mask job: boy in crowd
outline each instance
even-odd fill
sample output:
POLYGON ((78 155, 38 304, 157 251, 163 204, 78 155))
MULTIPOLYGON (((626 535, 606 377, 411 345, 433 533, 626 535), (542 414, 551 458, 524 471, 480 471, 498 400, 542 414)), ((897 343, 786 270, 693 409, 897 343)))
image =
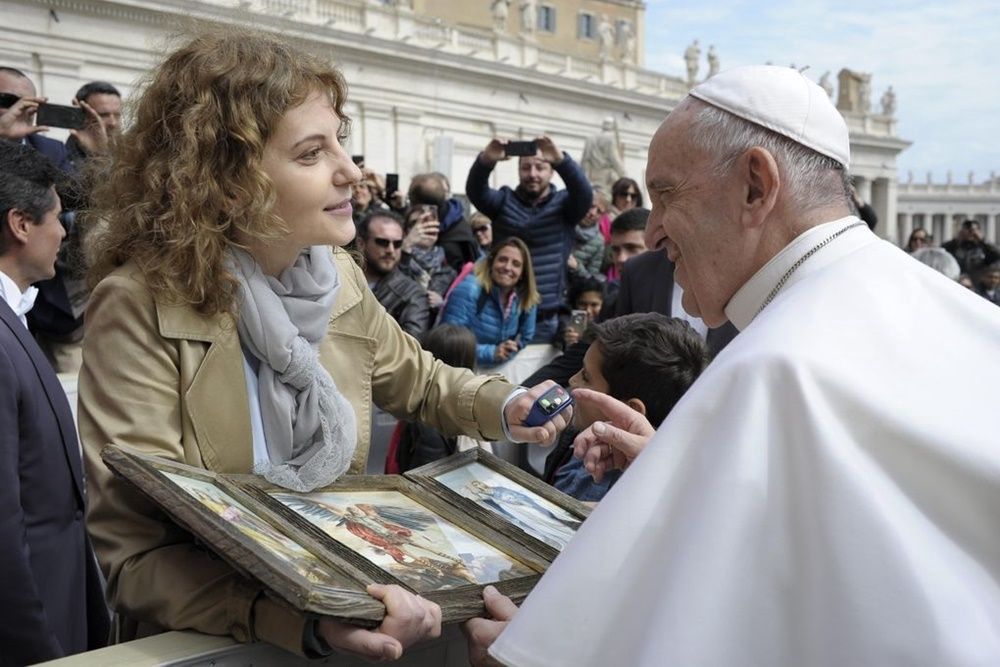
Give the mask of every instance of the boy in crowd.
MULTIPOLYGON (((585 356, 583 368, 571 378, 569 384, 572 389, 583 388, 607 394, 623 402, 644 415, 654 427, 658 426, 708 364, 709 356, 704 340, 685 322, 656 313, 642 313, 619 317, 594 326, 588 333, 594 336, 585 356)), ((599 501, 619 478, 620 472, 608 473, 597 483, 584 467, 581 460, 573 458, 572 442, 577 434, 598 419, 580 406, 575 410, 573 424, 564 433, 547 459, 543 478, 558 489, 582 501, 599 501)))

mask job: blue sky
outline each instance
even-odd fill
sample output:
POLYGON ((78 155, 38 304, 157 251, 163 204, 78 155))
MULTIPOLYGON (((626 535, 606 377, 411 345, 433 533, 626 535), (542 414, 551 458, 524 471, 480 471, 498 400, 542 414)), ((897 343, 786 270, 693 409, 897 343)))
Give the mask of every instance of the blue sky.
POLYGON ((872 73, 872 97, 875 110, 884 90, 891 84, 897 95, 898 133, 914 143, 899 155, 898 164, 901 180, 910 169, 919 183, 932 171, 936 181, 943 181, 947 170, 952 169, 956 182, 965 182, 971 169, 978 183, 987 179, 991 170, 1000 171, 1000 0, 938 0, 934 2, 915 0, 844 0, 772 1, 722 0, 646 0, 646 68, 686 77, 683 51, 696 37, 702 50, 700 77, 706 71, 705 55, 709 44, 714 44, 723 70, 737 65, 762 64, 809 66, 806 74, 816 81, 828 69, 834 82, 841 68, 872 73))

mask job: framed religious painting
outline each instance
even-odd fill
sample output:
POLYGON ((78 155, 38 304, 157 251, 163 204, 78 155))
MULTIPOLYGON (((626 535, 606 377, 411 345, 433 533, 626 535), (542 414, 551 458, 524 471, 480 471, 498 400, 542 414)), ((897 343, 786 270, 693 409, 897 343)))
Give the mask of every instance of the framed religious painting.
POLYGON ((481 449, 476 448, 426 465, 405 473, 409 478, 481 522, 504 531, 525 547, 551 561, 565 546, 589 514, 589 507, 503 460, 481 449))
POLYGON ((228 477, 260 504, 274 509, 288 525, 305 534, 367 582, 397 584, 441 605, 443 622, 461 621, 483 612, 481 588, 491 584, 517 602, 525 597, 552 560, 523 545, 510 525, 484 523, 423 486, 401 476, 387 476, 345 476, 332 485, 305 494, 270 485, 256 476, 228 477))
POLYGON ((282 519, 222 476, 209 471, 109 445, 102 452, 102 458, 112 471, 133 484, 169 515, 172 520, 187 530, 245 575, 261 582, 275 595, 302 611, 331 616, 362 625, 375 625, 384 615, 384 606, 364 592, 367 582, 309 536, 285 524, 282 519))
POLYGON ((439 482, 419 482, 400 476, 345 476, 332 485, 304 494, 271 485, 258 476, 220 474, 110 445, 101 454, 111 470, 136 486, 178 524, 247 576, 257 579, 275 595, 298 609, 363 625, 375 625, 384 615, 384 606, 364 592, 369 583, 397 584, 440 604, 444 622, 459 622, 483 613, 482 588, 491 584, 518 603, 528 594, 557 552, 552 546, 529 543, 516 523, 496 519, 460 494, 435 488, 439 482))

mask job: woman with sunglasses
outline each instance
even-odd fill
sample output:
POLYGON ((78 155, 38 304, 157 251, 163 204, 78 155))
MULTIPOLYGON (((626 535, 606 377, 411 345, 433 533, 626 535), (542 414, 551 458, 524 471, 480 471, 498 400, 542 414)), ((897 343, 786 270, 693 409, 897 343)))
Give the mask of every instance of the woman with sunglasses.
POLYGON ((508 383, 446 366, 421 349, 378 304, 345 246, 354 238, 350 187, 363 177, 341 145, 347 131, 346 86, 341 74, 324 60, 257 33, 233 31, 200 36, 172 53, 152 72, 136 105, 134 122, 118 142, 110 169, 93 196, 101 225, 93 271, 98 282, 89 304, 79 389, 80 427, 88 476, 88 527, 108 582, 108 597, 121 618, 119 637, 127 639, 168 629, 189 629, 251 641, 260 639, 313 658, 338 649, 377 659, 396 659, 408 645, 440 632, 440 608, 396 586, 372 586, 367 590, 388 609, 380 627, 368 630, 301 613, 265 594, 264 588, 209 553, 134 488, 112 475, 99 456, 107 443, 222 473, 256 473, 274 484, 302 492, 325 486, 346 472, 363 472, 368 456, 371 401, 398 417, 423 421, 446 433, 487 439, 552 440, 565 419, 532 429, 522 424, 542 386, 514 397, 508 383))
POLYGON ((612 187, 612 205, 609 214, 612 219, 621 213, 632 208, 638 207, 642 207, 644 202, 640 187, 636 181, 628 177, 622 177, 615 182, 612 187))
POLYGON ((460 325, 472 330, 477 340, 476 362, 479 367, 491 367, 511 359, 534 337, 537 309, 540 298, 537 288, 529 250, 524 242, 516 237, 509 237, 505 241, 493 246, 485 258, 479 261, 472 272, 454 288, 445 303, 441 319, 443 323, 460 325))

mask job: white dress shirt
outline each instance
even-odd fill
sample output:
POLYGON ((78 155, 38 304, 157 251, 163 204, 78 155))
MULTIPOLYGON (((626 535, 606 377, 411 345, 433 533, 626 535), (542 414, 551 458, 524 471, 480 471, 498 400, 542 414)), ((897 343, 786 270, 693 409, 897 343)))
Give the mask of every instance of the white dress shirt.
POLYGON ((30 311, 34 304, 38 291, 34 286, 30 286, 22 293, 17 284, 7 275, 2 271, 0 271, 0 296, 10 307, 18 317, 22 324, 27 328, 26 314, 30 311))

